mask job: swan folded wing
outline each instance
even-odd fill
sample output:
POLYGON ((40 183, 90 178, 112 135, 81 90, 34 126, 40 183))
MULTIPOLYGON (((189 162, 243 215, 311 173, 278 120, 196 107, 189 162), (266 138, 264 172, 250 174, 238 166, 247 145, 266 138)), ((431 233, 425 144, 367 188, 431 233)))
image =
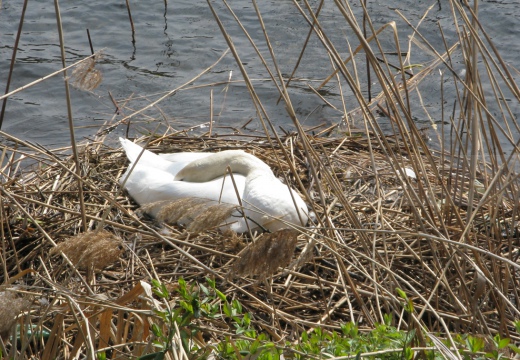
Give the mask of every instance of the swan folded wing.
POLYGON ((158 156, 165 160, 175 163, 182 163, 186 165, 191 162, 197 160, 205 158, 214 154, 209 152, 208 153, 198 152, 180 152, 178 153, 168 153, 158 154, 158 156))
POLYGON ((161 170, 149 167, 142 166, 138 164, 135 167, 129 166, 127 170, 119 180, 120 184, 124 183, 124 187, 132 198, 140 205, 142 205, 160 200, 164 200, 165 190, 159 189, 167 182, 173 182, 173 176, 161 170))
MULTIPOLYGON (((245 185, 245 177, 239 175, 234 177, 235 183, 237 187, 237 192, 230 178, 220 178, 204 183, 192 183, 188 182, 174 181, 174 176, 164 171, 137 164, 133 170, 125 184, 125 188, 133 199, 140 205, 165 200, 175 200, 185 198, 200 198, 232 204, 238 204, 237 193, 242 196, 245 185)), ((124 180, 129 170, 121 178, 120 183, 124 180)))
POLYGON ((192 197, 175 200, 164 200, 146 204, 141 207, 138 211, 148 214, 160 222, 185 226, 188 231, 196 233, 218 227, 221 231, 230 230, 238 233, 242 233, 248 231, 248 225, 250 230, 265 229, 274 232, 288 227, 285 221, 280 221, 283 217, 274 218, 270 215, 257 210, 253 210, 248 204, 244 204, 245 213, 247 218, 247 224, 240 206, 236 204, 228 204, 206 199, 192 197))
POLYGON ((237 211, 237 205, 226 204, 206 199, 194 198, 184 198, 186 199, 160 201, 144 205, 139 210, 153 217, 157 220, 169 224, 177 224, 187 226, 188 231, 193 232, 199 232, 218 227, 224 230, 235 224, 228 222, 232 214, 237 211))
POLYGON ((246 216, 254 222, 271 231, 276 231, 281 229, 290 227, 288 223, 296 225, 305 225, 308 219, 307 214, 308 210, 306 204, 297 193, 274 177, 270 177, 266 179, 258 178, 249 183, 244 192, 243 200, 246 216))

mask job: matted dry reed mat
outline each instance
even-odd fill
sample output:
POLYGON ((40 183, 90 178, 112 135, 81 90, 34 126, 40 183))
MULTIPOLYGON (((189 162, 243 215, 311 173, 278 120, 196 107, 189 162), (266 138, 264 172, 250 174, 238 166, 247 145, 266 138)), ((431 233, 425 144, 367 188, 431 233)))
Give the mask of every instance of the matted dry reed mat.
MULTIPOLYGON (((136 204, 121 191, 118 182, 128 163, 121 150, 98 143, 83 146, 80 157, 82 172, 85 211, 89 232, 84 235, 73 160, 70 156, 61 160, 48 154, 34 156, 38 164, 30 173, 17 173, 17 153, 3 169, 2 204, 4 282, 18 283, 33 299, 43 299, 57 305, 73 301, 84 311, 91 326, 98 330, 95 336, 108 337, 115 343, 146 341, 147 331, 143 330, 137 338, 115 338, 97 321, 103 317, 104 327, 116 318, 116 308, 142 320, 148 317, 132 310, 153 304, 144 295, 152 277, 172 286, 181 276, 188 280, 203 281, 204 276, 215 278, 221 291, 240 300, 254 316, 254 325, 266 329, 276 338, 283 338, 294 328, 301 329, 321 325, 336 327, 350 320, 371 326, 384 313, 400 313, 403 306, 394 293, 397 287, 410 291, 416 310, 433 319, 456 320, 466 326, 458 298, 462 282, 472 296, 487 296, 474 271, 459 272, 461 266, 472 268, 475 252, 484 266, 494 258, 442 240, 437 223, 417 220, 429 216, 430 207, 438 204, 444 216, 453 218, 451 228, 446 229, 453 243, 462 232, 455 217, 464 213, 464 195, 450 194, 455 202, 442 202, 446 197, 444 180, 454 181, 454 177, 439 178, 437 173, 447 171, 440 166, 435 170, 427 160, 411 161, 403 156, 398 163, 389 162, 388 150, 379 148, 376 141, 361 137, 336 139, 310 138, 308 153, 295 137, 283 138, 287 159, 279 146, 271 147, 264 137, 246 140, 203 139, 171 136, 151 139, 148 148, 156 152, 207 151, 240 148, 256 155, 271 166, 275 174, 303 193, 297 177, 309 195, 308 200, 316 214, 316 223, 304 229, 254 237, 210 230, 194 233, 178 227, 157 224, 153 219, 136 217, 136 204), (456 274, 457 281, 439 279, 440 274, 456 274), (432 290, 436 299, 435 307, 424 301, 432 296, 432 290), (420 162, 421 171, 417 176, 414 170, 420 162), (310 166, 306 153, 312 158, 314 169, 310 166), (290 161, 297 173, 291 171, 290 161)), ((61 331, 68 331, 79 326, 65 327, 74 322, 72 308, 60 306, 61 331)), ((491 326, 498 326, 492 303, 484 303, 481 310, 491 326)), ((41 307, 39 315, 52 327, 52 310, 41 307)), ((387 138, 395 153, 406 153, 395 138, 387 138)), ((486 249, 477 236, 474 247, 486 249)), ((503 210, 508 211, 513 204, 503 203, 503 210)), ((457 179, 462 184, 468 181, 461 174, 457 179)), ((142 138, 139 144, 145 144, 150 139, 142 138)))

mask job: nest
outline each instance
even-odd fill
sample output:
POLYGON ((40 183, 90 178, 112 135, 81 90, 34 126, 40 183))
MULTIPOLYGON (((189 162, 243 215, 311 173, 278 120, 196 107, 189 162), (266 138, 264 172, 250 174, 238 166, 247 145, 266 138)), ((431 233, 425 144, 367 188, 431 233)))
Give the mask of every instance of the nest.
MULTIPOLYGON (((151 218, 136 216, 137 205, 119 187, 118 180, 128 164, 122 150, 97 143, 83 144, 80 156, 83 202, 80 198, 74 158, 44 151, 31 157, 31 171, 19 171, 21 151, 9 147, 11 158, 3 164, 1 200, 3 283, 17 283, 17 292, 31 295, 33 319, 57 335, 54 345, 45 347, 46 356, 55 357, 64 351, 72 357, 84 350, 88 339, 99 348, 124 345, 126 350, 137 356, 149 350, 151 314, 141 311, 151 307, 154 301, 147 285, 154 279, 173 287, 181 276, 188 282, 203 282, 206 277, 216 280, 218 289, 232 299, 238 299, 252 316, 252 325, 276 339, 297 340, 298 334, 313 327, 339 328, 342 323, 353 321, 369 329, 387 313, 404 327, 424 326, 431 332, 468 331, 476 333, 503 332, 518 339, 511 322, 518 317, 519 237, 498 223, 489 221, 490 211, 501 211, 505 223, 515 224, 509 215, 514 205, 503 200, 493 206, 481 203, 482 193, 477 194, 473 204, 468 204, 465 189, 470 181, 465 176, 425 159, 409 159, 400 139, 388 137, 394 156, 375 139, 354 136, 340 139, 308 138, 305 147, 299 138, 289 135, 273 147, 263 138, 246 140, 168 136, 151 139, 148 149, 156 152, 246 150, 269 164, 277 175, 304 195, 316 215, 314 223, 303 229, 263 235, 259 238, 220 232, 212 228, 186 228, 161 224, 151 218), (404 289, 414 307, 414 314, 403 315, 403 300, 396 293, 397 288, 404 289), (477 212, 471 227, 465 227, 464 217, 469 206, 477 212), (132 322, 133 332, 118 331, 132 322), (85 334, 87 323, 91 330, 89 339, 85 334)), ((215 331, 207 342, 217 342, 221 331, 215 331)))

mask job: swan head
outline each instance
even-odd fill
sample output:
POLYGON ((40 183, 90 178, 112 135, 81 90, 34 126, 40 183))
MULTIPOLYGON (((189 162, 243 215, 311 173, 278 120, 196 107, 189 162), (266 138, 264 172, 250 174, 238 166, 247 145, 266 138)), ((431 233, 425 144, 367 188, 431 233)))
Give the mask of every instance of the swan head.
POLYGON ((226 175, 226 169, 229 165, 233 173, 248 176, 254 172, 259 171, 268 174, 273 174, 269 166, 256 157, 241 150, 226 150, 192 162, 187 165, 177 173, 174 179, 175 181, 198 182, 207 182, 222 176, 226 175))

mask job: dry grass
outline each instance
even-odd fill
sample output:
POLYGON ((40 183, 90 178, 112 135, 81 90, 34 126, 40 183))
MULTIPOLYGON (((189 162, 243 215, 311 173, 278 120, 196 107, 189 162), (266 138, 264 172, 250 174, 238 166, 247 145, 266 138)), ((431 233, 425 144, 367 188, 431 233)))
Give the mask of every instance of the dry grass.
POLYGON ((277 272, 279 268, 285 268, 290 262, 293 256, 296 246, 298 238, 298 232, 290 229, 284 229, 271 234, 263 234, 240 253, 238 254, 239 258, 234 264, 229 275, 233 277, 240 277, 255 276, 266 279, 272 276, 277 272))
POLYGON ((99 86, 103 79, 102 74, 99 70, 95 68, 96 62, 101 58, 101 54, 98 54, 92 58, 91 58, 77 66, 72 73, 71 77, 73 81, 73 85, 78 88, 87 91, 91 91, 95 89, 99 86))
POLYGON ((15 292, 7 291, 0 291, 0 337, 7 340, 7 336, 16 322, 18 317, 22 312, 27 311, 30 307, 31 303, 27 300, 22 297, 18 296, 15 292))
MULTIPOLYGON (((481 30, 475 37, 476 25, 457 1, 450 1, 456 19, 465 25, 456 27, 460 41, 441 50, 431 49, 434 59, 411 78, 409 61, 400 57, 391 65, 375 36, 365 40, 344 2, 334 2, 360 44, 348 56, 338 53, 306 1, 294 3, 317 35, 332 63, 328 81, 336 81, 342 99, 347 97, 341 89, 351 88, 357 103, 356 109, 343 113, 349 127, 344 133, 328 127, 315 136, 299 122, 284 78, 271 52, 271 62, 263 61, 297 131, 279 137, 230 38, 229 46, 253 100, 264 133, 252 137, 241 134, 189 136, 168 127, 161 136, 155 134, 138 140, 156 152, 244 149, 268 163, 279 177, 303 194, 316 216, 316 222, 296 232, 265 235, 255 241, 248 236, 222 233, 213 228, 235 208, 225 208, 222 214, 190 200, 173 204, 168 212, 157 213, 153 204, 143 210, 165 221, 190 223, 187 228, 167 225, 161 226, 149 218, 136 216, 136 205, 119 189, 118 180, 128 164, 121 150, 108 146, 103 137, 82 145, 78 161, 3 134, 11 144, 3 148, 1 166, 2 282, 17 285, 16 292, 28 292, 48 305, 37 307, 33 305, 25 317, 52 332, 45 349, 18 352, 19 357, 56 358, 95 357, 96 352, 109 348, 114 359, 153 352, 150 326, 159 322, 150 310, 159 306, 148 285, 153 278, 172 286, 180 276, 191 282, 211 277, 229 298, 238 299, 251 314, 253 327, 267 331, 273 339, 297 340, 302 332, 315 327, 337 328, 350 320, 369 330, 388 313, 399 328, 420 329, 447 337, 453 332, 506 336, 520 342, 512 321, 520 319, 520 195, 519 175, 514 169, 520 155, 516 138, 518 127, 507 101, 520 101, 520 93, 507 68, 481 30), (452 128, 437 131, 439 148, 434 150, 412 118, 411 101, 421 102, 420 81, 442 66, 451 76, 457 105, 451 116, 440 123, 452 128), (369 103, 363 95, 357 62, 367 60, 381 92, 369 103), (462 80, 451 67, 451 57, 456 48, 463 54, 468 72, 478 76, 462 80), (414 304, 414 312, 406 314, 396 288, 402 289, 414 304), (486 105, 493 101, 502 111, 503 128, 486 105), (480 72, 471 72, 475 51, 482 59, 480 72), (392 130, 382 131, 377 114, 384 114, 392 130), (501 141, 509 142, 513 150, 507 158, 501 150, 501 141), (480 86, 491 82, 492 99, 486 98, 480 86), (78 197, 78 180, 82 184, 83 202, 78 197), (363 129, 354 130, 353 117, 363 129)), ((137 117, 188 83, 138 110, 124 102, 131 114, 110 124, 110 131, 133 117, 137 117)), ((198 339, 201 345, 218 342, 223 336, 214 323, 205 324, 210 339, 198 339)), ((389 26, 371 31, 376 35, 396 28, 389 26)), ((226 36, 226 26, 215 11, 214 15, 226 36)), ((398 32, 394 32, 396 53, 400 55, 398 32)), ((416 32, 424 48, 430 45, 416 32)))
MULTIPOLYGON (((518 239, 489 223, 490 210, 504 213, 500 224, 514 224, 510 215, 514 204, 504 198, 499 206, 482 205, 483 194, 478 193, 475 202, 479 210, 469 233, 458 225, 466 212, 467 199, 449 183, 470 184, 463 176, 436 177, 436 172, 448 170, 440 162, 436 170, 426 164, 415 180, 401 173, 400 167, 414 168, 413 162, 403 162, 398 169, 390 164, 383 150, 367 138, 357 137, 337 139, 307 138, 315 157, 321 195, 315 189, 303 151, 295 137, 281 140, 294 143, 290 158, 318 216, 316 225, 304 231, 264 235, 243 249, 247 236, 200 229, 194 232, 173 227, 159 231, 154 220, 136 217, 134 203, 120 192, 117 182, 127 163, 121 150, 94 144, 84 146, 81 158, 84 173, 90 174, 83 184, 89 227, 104 227, 100 232, 79 233, 81 220, 72 172, 73 158, 53 162, 39 158, 39 167, 23 176, 11 172, 2 189, 2 218, 5 240, 3 261, 5 282, 29 267, 33 271, 15 280, 21 288, 49 301, 54 307, 33 309, 33 314, 57 336, 55 352, 66 347, 71 354, 103 348, 108 343, 115 349, 137 355, 149 351, 150 332, 145 322, 154 322, 141 310, 155 303, 145 294, 153 277, 166 284, 175 283, 178 277, 200 281, 207 275, 216 279, 220 290, 241 301, 254 316, 254 322, 261 328, 267 327, 280 339, 294 331, 302 331, 311 325, 333 327, 352 319, 369 328, 386 313, 393 314, 408 326, 420 326, 436 332, 467 331, 485 334, 500 331, 519 340, 509 324, 518 317, 516 302, 519 268, 518 247, 507 247, 507 238, 514 244, 518 239), (417 314, 409 319, 401 318, 402 305, 395 292, 396 287, 404 289, 413 301, 417 314), (276 308, 276 326, 262 319, 270 314, 276 308), (257 279, 272 277, 272 284, 257 283, 257 279), (428 194, 421 191, 421 181, 429 183, 428 194), (85 267, 95 269, 94 276, 82 271, 85 267), (54 316, 56 305, 60 310, 60 318, 54 316), (136 331, 126 332, 125 326, 135 327, 136 331), (58 256, 61 251, 71 263, 58 256), (448 195, 454 203, 443 201, 448 195), (87 322, 92 331, 85 333, 87 322), (272 303, 264 299, 273 295, 272 303), (118 238, 126 244, 122 249, 118 238)), ((287 162, 282 161, 282 148, 271 148, 262 141, 252 141, 182 138, 166 136, 153 140, 154 148, 196 150, 238 147, 257 155, 270 164, 279 176, 286 175, 291 182, 295 179, 287 162)), ((193 218, 200 211, 197 204, 186 201, 175 208, 193 218)), ((396 151, 404 151, 399 140, 390 136, 386 139, 396 151)), ((15 155, 2 173, 16 166, 15 155)), ((163 219, 177 221, 178 217, 162 214, 163 219)))
POLYGON ((85 233, 81 233, 62 242, 50 251, 51 255, 62 253, 66 255, 71 262, 73 266, 79 269, 87 269, 92 268, 95 270, 102 270, 108 266, 114 264, 122 253, 122 241, 113 234, 107 231, 102 230, 100 231, 92 231, 85 233))

